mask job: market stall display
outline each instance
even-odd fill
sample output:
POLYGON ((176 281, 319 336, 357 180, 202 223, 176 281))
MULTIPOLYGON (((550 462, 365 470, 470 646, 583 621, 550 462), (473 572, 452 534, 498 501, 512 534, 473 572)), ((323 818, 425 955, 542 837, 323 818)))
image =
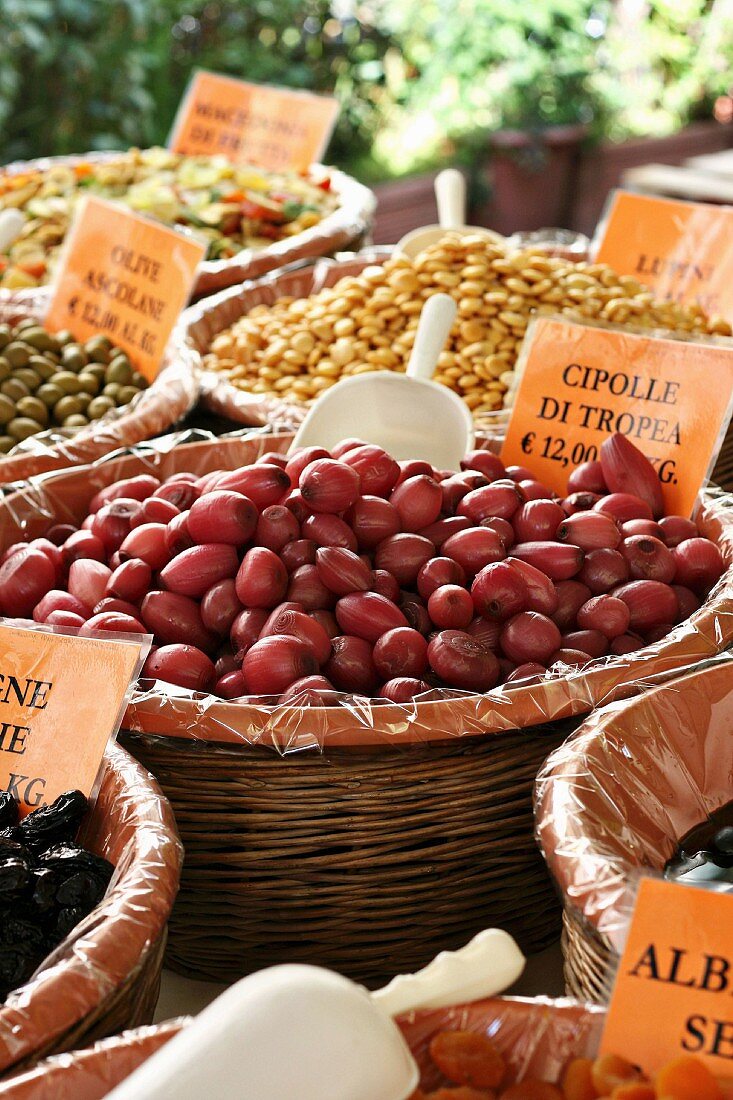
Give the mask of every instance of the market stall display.
POLYGON ((404 371, 424 299, 437 292, 450 293, 458 302, 458 315, 448 345, 440 357, 435 379, 461 395, 479 422, 505 405, 513 379, 515 362, 530 318, 538 313, 695 334, 731 334, 728 323, 708 318, 699 307, 654 300, 650 292, 632 277, 616 275, 610 267, 549 255, 541 248, 514 250, 504 243, 448 234, 413 260, 396 254, 376 263, 377 255, 348 256, 293 273, 283 273, 214 297, 184 315, 190 341, 204 357, 204 402, 246 423, 298 423, 307 405, 341 378, 376 370, 404 371))
MULTIPOLYGON (((76 843, 93 853, 93 881, 84 888, 97 894, 101 886, 101 869, 108 860, 115 868, 110 886, 102 898, 29 978, 20 974, 21 985, 0 1004, 0 1074, 31 1065, 49 1054, 74 1048, 94 1039, 149 1020, 157 998, 164 946, 166 922, 177 890, 182 854, 170 809, 153 780, 123 749, 113 746, 107 752, 100 791, 76 843)), ((5 873, 20 873, 24 847, 38 848, 29 816, 27 824, 3 839, 5 873), (6 854, 15 845, 13 856, 6 854)), ((61 865, 79 859, 69 846, 50 851, 38 880, 36 894, 40 900, 42 889, 51 892, 61 865)), ((83 887, 81 866, 66 887, 60 886, 59 900, 83 887)), ((60 831, 66 836, 77 804, 69 800, 63 807, 67 828, 60 831)), ((72 919, 73 911, 62 908, 59 930, 72 919)), ((54 828, 53 815, 37 831, 39 844, 48 827, 54 828)))
MULTIPOLYGON (((458 946, 487 923, 508 928, 525 950, 535 950, 556 936, 556 912, 550 887, 532 841, 530 790, 541 761, 571 730, 574 718, 615 693, 631 692, 637 682, 667 675, 724 647, 731 636, 729 581, 724 576, 700 609, 664 639, 630 654, 597 660, 483 695, 451 691, 448 697, 396 703, 359 699, 346 706, 309 707, 235 702, 161 683, 137 694, 127 712, 125 740, 160 780, 176 811, 188 854, 181 893, 171 924, 170 964, 192 975, 224 979, 283 959, 322 962, 374 985, 396 971, 417 969, 440 948, 458 946), (434 868, 438 860, 448 885, 439 911, 434 911, 434 868), (367 904, 371 920, 360 919, 367 904)), ((140 485, 186 473, 170 489, 190 495, 193 480, 223 470, 238 471, 264 454, 284 453, 292 437, 262 434, 196 442, 175 436, 76 471, 60 471, 19 489, 0 504, 2 547, 44 536, 56 525, 81 523, 94 497, 127 478, 144 475, 140 485)), ((701 532, 729 555, 726 497, 707 490, 698 520, 701 532)), ((275 463, 257 463, 242 474, 262 478, 275 463)), ((109 620, 127 612, 101 593, 109 620)), ((81 543, 97 536, 86 530, 73 538, 81 543)), ((102 562, 96 572, 108 579, 102 562)))
POLYGON ((81 345, 66 333, 50 334, 43 325, 50 299, 48 290, 15 293, 0 301, 0 486, 46 471, 92 461, 122 446, 133 444, 171 428, 192 409, 198 396, 197 355, 170 342, 158 376, 149 385, 128 356, 117 353, 108 337, 98 336, 81 345))
POLYGON ((43 285, 53 279, 54 267, 80 197, 90 194, 123 202, 137 212, 204 236, 209 241, 207 258, 202 265, 195 293, 208 293, 246 278, 257 276, 290 261, 323 254, 357 243, 369 228, 375 204, 369 190, 337 170, 314 165, 309 174, 269 172, 249 165, 234 165, 225 157, 192 157, 156 148, 11 164, 0 172, 0 210, 19 210, 25 219, 17 235, 3 250, 0 289, 15 290, 43 285))
POLYGON ((564 903, 566 982, 571 993, 593 1001, 605 999, 611 986, 621 938, 633 904, 635 873, 641 868, 661 873, 687 834, 731 802, 730 748, 731 680, 731 657, 724 653, 714 661, 626 703, 615 704, 592 716, 563 747, 550 756, 538 779, 536 798, 538 835, 551 872, 562 892, 564 903))

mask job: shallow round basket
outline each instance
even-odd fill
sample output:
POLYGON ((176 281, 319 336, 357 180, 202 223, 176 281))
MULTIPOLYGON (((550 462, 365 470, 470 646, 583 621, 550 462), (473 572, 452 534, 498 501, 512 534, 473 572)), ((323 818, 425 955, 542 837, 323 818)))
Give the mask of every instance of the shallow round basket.
POLYGON ((605 1001, 610 991, 623 937, 633 905, 634 885, 641 870, 660 872, 676 850, 680 838, 733 798, 733 755, 731 751, 731 725, 733 721, 733 656, 724 653, 713 661, 629 701, 611 705, 587 720, 570 740, 549 758, 538 780, 536 800, 538 834, 548 866, 561 891, 564 904, 564 945, 566 982, 569 992, 591 1002, 605 1001))
MULTIPOLYGON (((208 352, 215 337, 257 306, 270 306, 283 297, 303 298, 317 293, 325 287, 333 287, 341 278, 360 275, 367 267, 384 263, 393 253, 393 247, 380 246, 318 260, 314 263, 297 263, 266 276, 223 291, 191 306, 182 315, 177 337, 181 342, 182 350, 203 356, 208 352)), ((200 402, 203 408, 216 415, 249 426, 269 426, 274 430, 296 429, 309 409, 307 405, 277 398, 271 394, 254 394, 240 389, 214 370, 202 369, 200 402)), ((488 440, 503 440, 509 417, 509 410, 474 415, 476 431, 488 440)))
MULTIPOLYGON (((352 177, 336 169, 316 164, 312 167, 318 173, 327 172, 331 182, 331 190, 339 199, 339 205, 315 226, 260 249, 244 249, 229 259, 204 261, 200 264, 192 297, 201 297, 248 279, 256 278, 294 261, 328 255, 349 248, 360 247, 370 235, 376 208, 376 195, 352 177)), ((73 165, 81 163, 96 163, 114 160, 121 152, 97 152, 12 163, 0 169, 1 173, 16 174, 31 171, 45 171, 56 165, 73 165)), ((11 292, 0 290, 0 301, 11 292)))
MULTIPOLYGON (((82 428, 73 430, 56 428, 39 433, 15 447, 10 455, 0 455, 0 486, 51 470, 92 462, 122 446, 130 446, 169 430, 192 409, 198 397, 199 387, 197 374, 200 360, 194 351, 171 341, 166 350, 160 371, 154 381, 129 404, 82 428)), ((0 294, 0 322, 12 324, 29 317, 43 319, 48 309, 50 294, 48 289, 0 294)))
MULTIPOLYGON (((181 890, 170 924, 168 964, 189 976, 228 982, 254 969, 284 961, 320 963, 373 986, 424 965, 439 949, 457 947, 486 925, 506 928, 529 953, 555 940, 560 928, 557 899, 533 839, 531 789, 542 761, 596 705, 711 655, 733 642, 733 576, 728 572, 698 613, 663 641, 623 658, 607 658, 527 686, 399 706, 357 700, 353 705, 324 708, 269 707, 223 701, 164 686, 138 691, 126 713, 124 742, 155 776, 171 801, 186 851, 181 890)), ((0 551, 18 540, 42 535, 54 522, 80 521, 97 489, 146 470, 162 477, 184 470, 202 473, 249 464, 263 451, 286 451, 291 435, 259 434, 187 443, 180 437, 167 437, 91 466, 42 476, 0 501, 0 551)), ((731 561, 733 528, 725 498, 711 490, 704 495, 700 524, 731 561)))
POLYGON ((106 753, 100 792, 80 835, 80 843, 115 864, 115 873, 105 898, 52 953, 30 981, 11 994, 0 1008, 0 1075, 32 1065, 44 1057, 81 1046, 99 1038, 151 1020, 158 994, 167 922, 178 887, 182 854, 171 809, 152 777, 120 747, 113 744, 106 753))
MULTIPOLYGON (((558 1080, 566 1063, 574 1057, 593 1056, 597 1050, 604 1014, 602 1009, 565 1000, 505 998, 494 998, 464 1006, 408 1014, 397 1020, 421 1069, 423 1088, 434 1087, 439 1083, 435 1069, 430 1066, 428 1044, 436 1031, 464 1029, 488 1036, 505 1057, 508 1066, 507 1083, 534 1077, 554 1082, 558 1080)), ((182 1019, 150 1028, 140 1029, 98 1043, 95 1047, 52 1059, 0 1086, 0 1100, 100 1100, 190 1021, 182 1019)))

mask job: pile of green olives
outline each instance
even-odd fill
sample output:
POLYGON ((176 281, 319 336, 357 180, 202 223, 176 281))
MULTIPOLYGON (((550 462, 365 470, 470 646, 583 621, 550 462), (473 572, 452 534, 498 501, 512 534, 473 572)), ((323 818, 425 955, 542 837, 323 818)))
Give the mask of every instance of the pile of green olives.
POLYGON ((7 453, 21 441, 52 427, 71 429, 83 427, 103 416, 113 408, 127 405, 149 384, 144 376, 133 368, 127 356, 104 335, 96 335, 84 343, 77 342, 69 331, 50 333, 34 319, 23 319, 15 325, 0 324, 0 454, 7 453))

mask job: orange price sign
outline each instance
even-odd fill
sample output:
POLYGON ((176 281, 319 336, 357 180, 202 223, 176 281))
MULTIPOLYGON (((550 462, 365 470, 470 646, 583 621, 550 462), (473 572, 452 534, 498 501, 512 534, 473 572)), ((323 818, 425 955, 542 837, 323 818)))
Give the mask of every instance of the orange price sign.
POLYGON ((168 143, 174 152, 196 155, 224 155, 234 161, 252 164, 274 171, 304 171, 323 156, 337 118, 340 106, 335 98, 283 88, 249 83, 200 69, 194 75, 180 105, 168 143))
POLYGON ((109 636, 109 640, 54 632, 38 626, 19 626, 8 620, 0 623, 0 790, 9 791, 20 803, 21 814, 49 803, 67 790, 78 789, 88 796, 93 792, 105 748, 120 726, 129 685, 135 680, 149 646, 149 637, 141 636, 139 640, 109 636))
POLYGON ((600 1052, 620 1054, 651 1075, 673 1057, 692 1054, 702 1059, 716 1078, 733 1079, 733 895, 651 878, 641 879, 637 899, 609 1007, 600 1052))
POLYGON ((69 329, 77 339, 84 341, 97 334, 105 334, 128 354, 136 369, 151 381, 159 370, 166 344, 181 311, 189 297, 198 265, 205 255, 206 245, 201 241, 154 222, 125 208, 90 195, 80 205, 66 243, 52 291, 52 300, 45 322, 51 331, 69 329))
POLYGON ((657 297, 687 304, 697 303, 711 316, 719 316, 733 324, 733 208, 616 191, 612 196, 607 214, 601 221, 596 260, 609 265, 621 275, 630 275, 653 289, 657 297))
POLYGON ((581 463, 598 459, 602 442, 615 432, 625 435, 651 460, 660 476, 667 513, 690 515, 703 482, 712 469, 733 410, 733 340, 719 338, 705 344, 669 336, 653 336, 541 316, 530 323, 517 364, 519 380, 512 413, 501 455, 506 464, 530 465, 540 481, 564 495, 569 473, 581 463))

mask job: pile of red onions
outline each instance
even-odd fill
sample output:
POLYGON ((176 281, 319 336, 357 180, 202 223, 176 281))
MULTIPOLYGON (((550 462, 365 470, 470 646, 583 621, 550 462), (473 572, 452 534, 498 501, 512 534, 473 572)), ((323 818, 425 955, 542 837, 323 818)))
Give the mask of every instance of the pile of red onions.
POLYGON ((495 455, 483 450, 467 454, 460 473, 436 470, 423 461, 397 462, 380 447, 349 439, 332 450, 308 447, 289 456, 270 453, 240 470, 176 474, 164 481, 145 473, 99 491, 80 530, 62 523, 51 528, 46 537, 12 546, 0 559, 0 613, 66 627, 152 633, 156 641, 141 675, 231 700, 332 703, 338 691, 403 701, 444 688, 484 693, 500 682, 526 682, 555 666, 577 666, 608 654, 625 654, 661 638, 695 611, 726 567, 719 550, 688 518, 663 515, 661 487, 651 464, 622 436, 604 442, 600 462, 585 463, 570 474, 567 497, 559 499, 524 467, 505 467, 495 455))

